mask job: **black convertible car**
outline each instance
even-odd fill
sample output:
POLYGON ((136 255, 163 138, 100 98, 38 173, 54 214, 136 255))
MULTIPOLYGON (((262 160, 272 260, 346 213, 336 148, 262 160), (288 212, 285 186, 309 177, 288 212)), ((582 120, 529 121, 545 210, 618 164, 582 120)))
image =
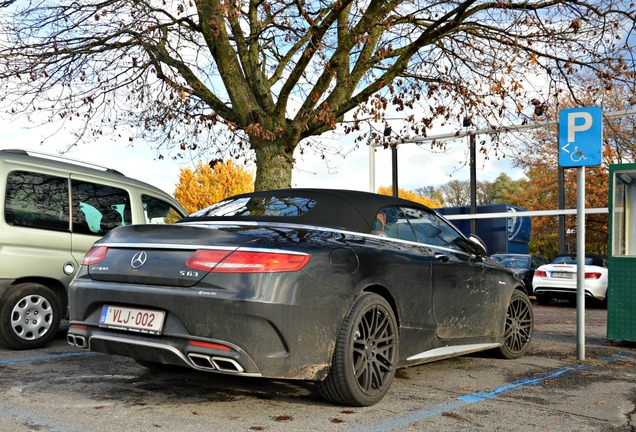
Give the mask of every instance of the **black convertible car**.
POLYGON ((398 198, 345 190, 289 189, 237 195, 191 215, 174 225, 136 225, 116 228, 95 244, 82 261, 82 269, 71 285, 69 343, 83 349, 130 357, 150 369, 178 365, 204 371, 238 375, 316 381, 319 394, 337 404, 365 406, 378 402, 386 393, 398 368, 483 350, 495 350, 505 358, 517 358, 527 351, 533 332, 533 313, 520 279, 488 257, 482 242, 475 237, 467 238, 443 218, 425 206, 398 198))

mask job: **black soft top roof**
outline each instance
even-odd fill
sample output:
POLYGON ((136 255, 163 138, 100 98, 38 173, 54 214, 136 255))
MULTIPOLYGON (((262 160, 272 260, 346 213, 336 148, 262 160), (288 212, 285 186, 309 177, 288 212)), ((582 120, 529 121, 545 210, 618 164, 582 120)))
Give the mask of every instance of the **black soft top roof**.
POLYGON ((353 190, 325 189, 292 188, 275 190, 254 192, 234 196, 227 199, 256 196, 295 197, 302 197, 314 200, 316 204, 311 210, 299 216, 245 216, 223 217, 188 217, 181 219, 178 223, 202 221, 267 221, 293 223, 335 228, 359 232, 370 232, 373 221, 378 211, 382 208, 390 206, 406 206, 432 212, 428 207, 405 199, 353 190))

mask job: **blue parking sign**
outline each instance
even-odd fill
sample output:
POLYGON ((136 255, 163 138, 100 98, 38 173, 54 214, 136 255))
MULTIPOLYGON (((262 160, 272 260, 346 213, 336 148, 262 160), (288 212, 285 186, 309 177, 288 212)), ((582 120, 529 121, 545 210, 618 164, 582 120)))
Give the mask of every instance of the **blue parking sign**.
POLYGON ((559 114, 559 165, 562 167, 573 167, 596 166, 601 165, 602 133, 602 111, 600 107, 588 107, 584 108, 574 108, 561 110, 559 114))

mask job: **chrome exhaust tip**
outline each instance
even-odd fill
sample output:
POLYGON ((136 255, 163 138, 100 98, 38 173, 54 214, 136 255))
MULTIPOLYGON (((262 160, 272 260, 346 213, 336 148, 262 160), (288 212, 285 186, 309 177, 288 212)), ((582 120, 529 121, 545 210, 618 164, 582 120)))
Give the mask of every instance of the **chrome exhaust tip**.
POLYGON ((194 353, 189 353, 188 356, 189 360, 198 368, 213 370, 216 369, 211 361, 210 356, 206 355, 194 353))
POLYGON ((86 339, 84 336, 80 335, 70 334, 71 333, 67 334, 67 343, 75 347, 86 349, 88 348, 88 344, 86 339))
POLYGON ((196 353, 189 353, 188 357, 194 366, 198 368, 228 373, 242 373, 245 371, 240 364, 233 359, 217 356, 212 356, 196 353))
POLYGON ((223 357, 213 356, 215 357, 211 357, 211 362, 215 366, 217 370, 225 372, 240 373, 244 372, 244 370, 239 363, 232 359, 227 358, 223 357))

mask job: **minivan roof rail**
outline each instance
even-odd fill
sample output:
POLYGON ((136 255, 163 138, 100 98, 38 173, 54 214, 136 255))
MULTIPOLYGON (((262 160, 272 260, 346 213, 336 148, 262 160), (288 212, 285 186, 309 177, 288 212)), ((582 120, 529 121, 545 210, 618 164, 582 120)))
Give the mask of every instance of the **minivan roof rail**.
POLYGON ((0 153, 9 153, 27 156, 38 156, 52 159, 57 160, 64 162, 69 162, 86 166, 91 168, 95 168, 103 170, 107 172, 116 174, 124 176, 124 174, 117 170, 87 161, 70 158, 55 154, 31 150, 17 149, 0 149, 0 153))

